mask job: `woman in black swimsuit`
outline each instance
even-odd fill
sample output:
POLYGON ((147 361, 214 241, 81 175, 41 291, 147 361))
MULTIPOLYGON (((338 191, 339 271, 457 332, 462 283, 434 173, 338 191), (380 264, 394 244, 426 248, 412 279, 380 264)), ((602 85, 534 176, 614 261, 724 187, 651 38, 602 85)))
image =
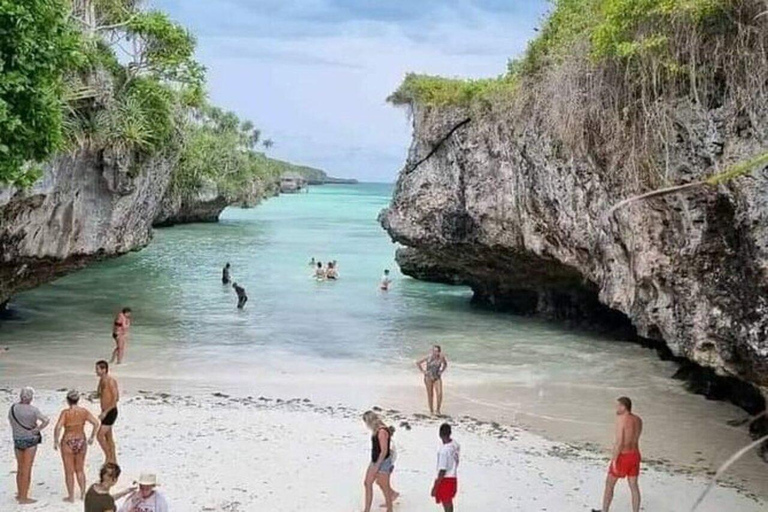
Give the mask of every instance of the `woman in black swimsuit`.
POLYGON ((394 470, 394 454, 392 447, 391 439, 395 429, 386 425, 374 411, 366 411, 363 415, 363 420, 372 433, 371 440, 371 456, 370 463, 367 469, 364 481, 365 493, 365 505, 364 512, 370 512, 372 504, 373 492, 373 482, 377 483, 381 489, 385 499, 386 512, 393 512, 393 503, 399 495, 391 486, 391 475, 394 470))

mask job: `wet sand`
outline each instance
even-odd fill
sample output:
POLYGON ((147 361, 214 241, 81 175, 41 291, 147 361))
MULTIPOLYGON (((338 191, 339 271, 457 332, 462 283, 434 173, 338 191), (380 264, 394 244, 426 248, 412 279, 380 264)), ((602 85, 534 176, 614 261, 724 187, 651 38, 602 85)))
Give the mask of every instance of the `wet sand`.
MULTIPOLYGON (((115 431, 120 462, 124 470, 118 489, 128 484, 143 471, 157 471, 171 510, 242 512, 256 510, 294 511, 315 510, 334 512, 361 510, 362 494, 361 480, 367 463, 369 437, 360 419, 361 410, 343 405, 316 404, 308 398, 272 398, 264 396, 237 396, 221 393, 182 396, 164 393, 146 392, 124 397, 115 431)), ((459 511, 579 511, 598 505, 607 457, 562 443, 552 442, 520 429, 466 417, 452 419, 461 449, 459 511)), ((395 509, 404 512, 438 510, 428 495, 434 472, 438 420, 386 409, 381 414, 397 428, 395 438, 398 455, 393 482, 402 497, 395 509)), ((81 510, 83 505, 62 503, 64 490, 59 455, 51 449, 51 431, 47 431, 33 473, 33 496, 41 500, 37 505, 22 507, 13 506, 12 451, 0 451, 0 462, 6 475, 0 490, 0 510, 43 510, 52 512, 81 510)), ((683 474, 650 464, 642 475, 645 509, 660 512, 683 512, 707 484, 705 477, 683 474)), ((731 488, 717 487, 700 510, 708 512, 731 510, 750 512, 764 510, 767 503, 731 488)), ((35 404, 51 416, 61 408, 62 392, 40 391, 35 404)), ((92 479, 102 458, 97 446, 89 449, 87 475, 92 479)), ((626 510, 629 499, 625 484, 618 487, 616 510, 626 510)), ((0 393, 0 407, 5 411, 14 397, 6 390, 0 393)), ((0 425, 0 437, 8 439, 10 432, 6 422, 0 425)), ((85 404, 95 411, 98 404, 85 404)))

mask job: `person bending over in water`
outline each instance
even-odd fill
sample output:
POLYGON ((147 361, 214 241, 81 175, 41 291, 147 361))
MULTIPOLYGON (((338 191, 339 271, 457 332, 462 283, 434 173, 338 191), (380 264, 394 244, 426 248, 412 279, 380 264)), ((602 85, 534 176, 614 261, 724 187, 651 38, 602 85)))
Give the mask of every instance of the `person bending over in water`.
POLYGON ((324 269, 323 270, 322 262, 318 261, 316 265, 316 270, 315 268, 314 276, 318 281, 323 280, 326 278, 326 273, 324 269))
POLYGON ((451 426, 444 422, 439 429, 439 434, 442 444, 438 452, 437 461, 437 467, 438 473, 436 479, 433 484, 431 494, 435 499, 437 504, 442 504, 445 512, 454 512, 453 501, 457 492, 457 468, 459 463, 460 445, 451 439, 451 426))
POLYGON ((16 482, 17 486, 17 492, 16 499, 19 504, 31 504, 37 501, 29 497, 32 469, 38 445, 42 442, 41 432, 49 423, 49 419, 41 413, 37 407, 31 405, 34 395, 34 389, 30 387, 25 387, 20 390, 19 402, 12 405, 9 411, 8 416, 11 428, 17 462, 16 482))
POLYGON ((332 261, 327 264, 327 269, 325 274, 326 278, 327 279, 332 280, 336 280, 338 277, 338 273, 335 265, 332 261))
POLYGON ((372 432, 371 441, 372 445, 371 452, 371 461, 367 469, 364 481, 365 495, 365 505, 364 512, 370 512, 373 498, 373 483, 377 483, 381 489, 385 499, 385 507, 387 512, 393 512, 393 502, 400 496, 391 486, 390 480, 394 467, 393 453, 391 449, 392 443, 391 439, 395 429, 386 425, 374 411, 366 411, 363 415, 363 421, 372 432))
POLYGON ((77 390, 70 390, 65 397, 69 407, 61 412, 54 431, 54 450, 61 448, 61 453, 64 469, 66 486, 68 494, 64 501, 75 503, 74 490, 76 476, 80 492, 80 499, 84 499, 86 488, 86 479, 84 471, 84 464, 88 445, 92 444, 99 427, 99 421, 86 409, 78 405, 80 394, 77 390), (84 426, 87 421, 93 426, 90 438, 86 441, 84 426), (61 435, 62 428, 64 432, 62 439, 61 435))
POLYGON ((380 282, 380 290, 384 291, 388 290, 392 282, 391 278, 390 277, 390 273, 389 269, 385 269, 380 282))
POLYGON ((131 308, 126 307, 121 310, 116 317, 113 324, 113 329, 112 336, 115 341, 116 345, 110 360, 111 363, 117 362, 117 364, 121 364, 124 356, 127 340, 128 332, 132 319, 132 313, 131 308))
POLYGON ((245 289, 237 284, 238 283, 233 283, 233 287, 237 295, 238 300, 237 305, 237 309, 243 309, 248 299, 245 289))
POLYGON ((632 403, 629 397, 619 397, 616 403, 616 430, 614 446, 606 480, 603 501, 603 508, 599 510, 594 508, 592 512, 609 512, 613 498, 615 485, 619 479, 626 477, 631 492, 633 512, 639 512, 641 499, 638 480, 640 470, 641 456, 639 449, 639 439, 642 433, 643 423, 640 417, 632 413, 632 403))
POLYGON ((117 404, 119 400, 119 391, 117 382, 109 373, 109 365, 105 360, 100 360, 95 364, 96 375, 100 378, 97 390, 97 394, 100 399, 101 411, 99 418, 101 425, 97 432, 97 439, 105 455, 106 462, 117 463, 115 446, 113 434, 113 426, 118 416, 117 404))
POLYGON ((441 415, 441 410, 443 394, 442 378, 441 377, 448 365, 446 357, 442 354, 440 345, 434 345, 430 355, 416 362, 416 365, 423 374, 427 395, 430 414, 435 414, 434 404, 436 400, 436 409, 437 415, 441 415))
POLYGON ((231 278, 230 271, 231 266, 229 262, 227 262, 223 268, 222 271, 222 283, 223 285, 227 285, 231 282, 231 278))

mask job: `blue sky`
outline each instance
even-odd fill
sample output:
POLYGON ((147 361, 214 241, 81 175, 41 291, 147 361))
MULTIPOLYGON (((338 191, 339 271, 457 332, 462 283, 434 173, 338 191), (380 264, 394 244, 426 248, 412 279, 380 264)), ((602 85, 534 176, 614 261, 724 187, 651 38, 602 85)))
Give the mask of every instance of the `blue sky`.
POLYGON ((369 181, 393 181, 404 161, 410 140, 410 125, 405 112, 384 102, 408 71, 462 77, 485 77, 503 74, 508 59, 520 54, 549 7, 545 0, 153 0, 149 3, 166 11, 177 21, 189 27, 198 36, 198 58, 208 69, 210 100, 251 120, 276 144, 269 152, 272 156, 325 169, 329 174, 369 181))

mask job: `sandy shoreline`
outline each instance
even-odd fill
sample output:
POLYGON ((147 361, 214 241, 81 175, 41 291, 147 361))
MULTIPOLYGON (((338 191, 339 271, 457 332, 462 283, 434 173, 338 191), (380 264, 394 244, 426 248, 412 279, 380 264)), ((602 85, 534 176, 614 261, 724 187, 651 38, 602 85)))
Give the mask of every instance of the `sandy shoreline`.
MULTIPOLYGON (((157 470, 172 511, 191 511, 316 510, 332 512, 361 510, 362 490, 361 484, 369 443, 358 409, 341 405, 316 405, 306 398, 277 399, 207 394, 181 396, 163 393, 137 393, 123 397, 120 418, 115 428, 120 462, 125 470, 120 485, 128 485, 142 470, 157 470)), ((517 428, 462 417, 449 420, 455 425, 455 438, 463 445, 458 510, 475 511, 587 510, 599 502, 606 461, 605 454, 547 440, 517 428)), ((437 510, 428 493, 434 471, 438 420, 386 410, 383 415, 398 428, 395 437, 399 456, 393 482, 403 496, 395 509, 404 512, 437 510)), ((33 495, 41 501, 34 506, 18 507, 13 504, 13 454, 8 445, 0 454, 4 477, 0 492, 0 510, 22 510, 69 511, 82 510, 82 504, 69 505, 61 501, 64 492, 60 458, 51 448, 52 429, 47 431, 33 473, 33 495)), ((649 463, 642 476, 645 510, 677 512, 687 509, 706 485, 705 475, 680 474, 649 463)), ((766 502, 732 488, 718 485, 700 511, 737 510, 747 512, 765 510, 766 502)), ((55 416, 62 407, 63 393, 39 390, 35 404, 45 413, 55 416)), ((89 451, 87 474, 92 480, 102 456, 96 446, 89 451)), ((619 486, 616 511, 629 507, 626 486, 619 486)), ((0 392, 0 406, 4 412, 16 397, 8 390, 0 392)), ((0 421, 0 438, 10 439, 8 423, 0 421)))

